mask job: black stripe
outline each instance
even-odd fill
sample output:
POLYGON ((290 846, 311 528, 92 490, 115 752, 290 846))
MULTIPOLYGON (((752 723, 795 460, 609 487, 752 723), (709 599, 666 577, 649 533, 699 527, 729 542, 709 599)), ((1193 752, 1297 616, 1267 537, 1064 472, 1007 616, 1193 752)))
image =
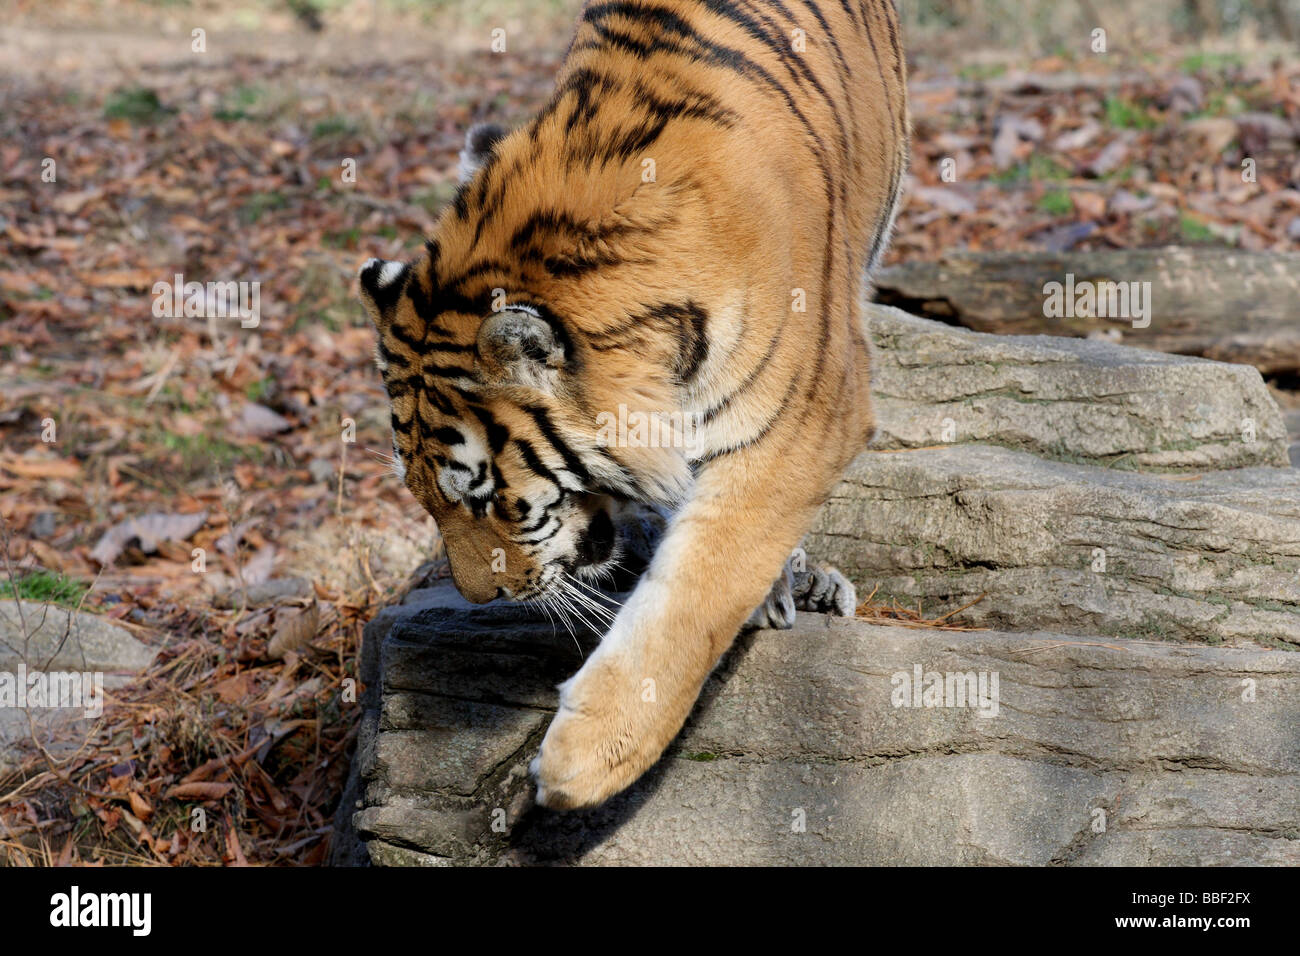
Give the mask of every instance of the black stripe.
POLYGON ((562 490, 563 487, 558 478, 542 461, 530 443, 523 439, 515 438, 513 444, 519 452, 526 466, 538 476, 543 478, 562 490))
POLYGON ((432 401, 433 404, 440 412, 449 417, 456 417, 458 413, 454 405, 449 399, 436 389, 432 388, 424 388, 421 393, 432 401))
POLYGON ((408 369, 410 364, 406 358, 391 351, 385 345, 382 336, 377 341, 377 348, 381 362, 388 367, 395 367, 399 369, 408 369))
POLYGON ((431 385, 431 379, 439 378, 453 379, 474 377, 473 370, 455 366, 423 364, 422 369, 422 375, 426 385, 431 385))
POLYGON ((584 483, 590 482, 591 476, 588 470, 577 455, 563 439, 555 428, 546 409, 540 406, 523 406, 523 410, 532 417, 539 430, 564 461, 566 469, 584 483))
POLYGON ((658 36, 650 47, 632 40, 634 48, 645 48, 649 52, 661 50, 703 60, 713 65, 731 70, 743 76, 755 76, 765 85, 783 98, 788 108, 800 123, 814 145, 814 154, 819 166, 827 194, 828 206, 834 207, 834 192, 825 147, 817 131, 800 108, 791 92, 766 69, 740 52, 707 39, 673 11, 653 5, 641 5, 622 0, 611 0, 585 8, 581 19, 599 30, 597 21, 618 15, 634 21, 651 23, 663 30, 695 44, 700 50, 691 52, 658 36))
POLYGON ((678 357, 675 369, 676 376, 680 384, 689 383, 695 376, 706 359, 709 351, 709 344, 706 330, 708 315, 705 310, 693 302, 689 302, 679 311, 678 338, 679 342, 678 357))
POLYGON ((841 6, 852 23, 855 28, 862 30, 865 23, 860 23, 858 19, 857 12, 854 8, 850 0, 839 0, 841 6))
POLYGON ((511 266, 499 260, 482 260, 464 270, 460 275, 441 284, 448 288, 458 288, 470 280, 492 272, 512 274, 514 270, 511 266))
POLYGON ((772 415, 764 424, 758 433, 736 444, 700 457, 699 464, 704 465, 726 455, 733 453, 742 449, 755 446, 765 439, 785 413, 790 410, 789 400, 799 382, 800 376, 795 376, 791 381, 781 401, 772 415))
POLYGON ((693 118, 709 120, 726 128, 735 127, 739 121, 739 115, 723 106, 712 94, 694 90, 684 91, 675 90, 676 96, 671 99, 665 99, 641 80, 637 80, 633 88, 640 104, 658 118, 671 119, 693 118))
MULTIPOLYGON (((842 77, 846 80, 852 76, 852 70, 844 54, 832 29, 814 0, 803 0, 804 4, 808 7, 818 21, 830 42, 840 65, 842 73, 842 77)), ((845 88, 846 96, 848 91, 846 84, 845 88)))
MULTIPOLYGON (((529 545, 537 545, 549 540, 556 536, 564 527, 563 522, 556 518, 556 527, 546 534, 534 539, 522 539, 517 543, 529 545)), ((548 515, 546 521, 551 520, 548 515)))
POLYGON ((469 411, 476 416, 484 427, 487 436, 489 447, 494 455, 500 454, 509 438, 509 430, 498 422, 489 410, 479 405, 469 404, 469 411))
POLYGON ((782 322, 778 327, 777 332, 769 342, 767 349, 757 364, 747 375, 744 381, 702 414, 702 422, 711 423, 719 415, 730 406, 735 399, 754 385, 772 360, 783 337, 787 322, 782 322))

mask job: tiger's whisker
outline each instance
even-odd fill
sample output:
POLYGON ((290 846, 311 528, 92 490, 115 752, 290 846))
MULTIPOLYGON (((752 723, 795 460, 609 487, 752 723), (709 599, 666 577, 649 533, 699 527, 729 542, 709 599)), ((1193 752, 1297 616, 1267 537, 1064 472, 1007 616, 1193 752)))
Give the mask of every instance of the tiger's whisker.
POLYGON ((571 574, 566 575, 570 581, 589 592, 597 599, 607 601, 619 607, 623 607, 623 604, 604 592, 596 588, 591 584, 571 574))

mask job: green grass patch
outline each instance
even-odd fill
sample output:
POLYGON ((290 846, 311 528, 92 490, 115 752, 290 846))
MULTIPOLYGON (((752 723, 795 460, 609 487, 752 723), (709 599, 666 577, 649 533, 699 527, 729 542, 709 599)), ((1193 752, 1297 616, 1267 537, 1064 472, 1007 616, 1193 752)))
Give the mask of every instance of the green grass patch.
POLYGON ((160 121, 172 111, 162 104, 156 92, 143 87, 118 89, 110 94, 105 103, 104 114, 107 119, 124 119, 136 124, 152 124, 160 121))
POLYGON ((1001 185, 1009 185, 1045 181, 1062 181, 1070 179, 1072 174, 1070 170, 1049 156, 1033 153, 1028 160, 997 173, 991 179, 1001 185))
POLYGON ((188 436, 165 432, 160 435, 160 445, 180 461, 180 480, 190 480, 217 472, 224 472, 235 464, 245 461, 262 461, 262 448, 255 445, 237 445, 224 439, 204 434, 188 436))
POLYGON ((368 321, 354 294, 351 282, 339 274, 336 270, 314 263, 302 270, 298 280, 303 293, 295 306, 292 330, 297 331, 316 325, 322 325, 330 331, 337 332, 346 327, 365 325, 368 321))
POLYGON ((355 226, 344 230, 334 230, 325 232, 322 237, 322 241, 325 245, 335 248, 354 250, 358 247, 361 235, 361 229, 355 226))
POLYGON ((1179 68, 1186 73, 1193 73, 1205 71, 1216 72, 1222 72, 1231 67, 1238 67, 1244 65, 1244 60, 1240 55, 1233 53, 1197 52, 1186 56, 1180 61, 1179 68))
POLYGON ((961 68, 958 72, 958 77, 963 80, 973 82, 982 82, 1003 76, 1007 72, 1006 64, 971 64, 961 68))
POLYGON ((1206 225, 1190 215, 1185 214, 1179 217, 1179 231, 1184 242, 1194 244, 1217 243, 1218 237, 1206 225))
POLYGON ((19 578, 16 582, 6 581, 0 582, 0 598, 19 598, 25 601, 58 605, 76 609, 89 589, 87 585, 59 573, 43 570, 38 570, 19 578))
POLYGON ((289 202, 288 198, 279 193, 258 192, 252 194, 240 210, 239 214, 240 220, 249 225, 257 223, 266 213, 288 208, 289 202))
POLYGON ((1228 93, 1222 90, 1214 90, 1207 95, 1202 109, 1191 113, 1186 117, 1187 121, 1209 117, 1218 117, 1227 115, 1240 106, 1240 101, 1234 103, 1228 93))
POLYGON ((333 116, 321 120, 315 123, 312 128, 311 135, 312 139, 319 140, 337 139, 355 135, 357 131, 357 126, 353 121, 345 117, 333 116))
POLYGON ((260 87, 244 85, 239 87, 223 100, 222 104, 214 111, 213 115, 216 119, 229 122, 249 119, 253 118, 253 112, 265 95, 260 87))
POLYGON ((1158 125, 1155 119, 1151 117, 1146 106, 1132 100, 1111 96, 1105 100, 1105 118, 1108 125, 1115 128, 1132 129, 1151 129, 1158 125))
POLYGON ((1065 190, 1052 190, 1041 197, 1036 204, 1038 209, 1055 217, 1070 215, 1073 211, 1073 204, 1069 192, 1065 190))

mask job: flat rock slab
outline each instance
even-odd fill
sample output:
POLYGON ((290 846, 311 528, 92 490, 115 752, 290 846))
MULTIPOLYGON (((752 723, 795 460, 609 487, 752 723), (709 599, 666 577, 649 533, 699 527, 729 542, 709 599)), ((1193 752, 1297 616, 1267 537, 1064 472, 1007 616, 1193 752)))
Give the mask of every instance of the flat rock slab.
MULTIPOLYGON (((17 675, 20 664, 30 672, 100 674, 105 690, 120 687, 148 666, 157 651, 141 642, 125 628, 100 616, 30 601, 0 600, 0 672, 17 675)), ((85 708, 0 707, 0 768, 17 759, 34 738, 54 754, 76 749, 95 720, 84 717, 85 708)))
POLYGON ((630 790, 596 811, 560 814, 534 807, 526 770, 556 706, 555 683, 571 674, 597 638, 583 631, 574 637, 514 605, 469 607, 448 586, 419 593, 411 604, 387 609, 367 628, 363 669, 365 713, 351 782, 340 814, 334 861, 395 865, 502 864, 1300 864, 1300 654, 1254 647, 1211 647, 1125 640, 1098 641, 1049 633, 945 632, 887 627, 805 613, 792 631, 745 634, 707 684, 700 705, 665 758, 630 790), (956 675, 945 700, 947 675, 968 674, 985 696, 962 702, 956 675), (939 678, 940 698, 902 699, 902 688, 939 678))
POLYGON ((110 674, 132 674, 144 669, 152 660, 157 650, 140 642, 125 628, 99 615, 28 601, 0 600, 0 667, 11 668, 23 660, 29 668, 50 670, 100 671, 110 674))
POLYGON ((838 566, 861 590, 939 614, 986 596, 961 617, 977 625, 1025 630, 1045 628, 1112 636, 1217 642, 1251 640, 1274 645, 1300 645, 1300 471, 1290 468, 1255 468, 1181 476, 1150 475, 1053 462, 1001 448, 970 446, 893 453, 867 452, 856 460, 821 512, 805 544, 808 553, 838 566))
POLYGON ((897 450, 952 443, 990 443, 1058 460, 1133 468, 1172 470, 1288 465, 1288 436, 1282 415, 1258 371, 1252 367, 1159 353, 1095 340, 1045 336, 1008 336, 974 332, 872 304, 867 312, 876 352, 872 386, 880 430, 873 447, 897 450))

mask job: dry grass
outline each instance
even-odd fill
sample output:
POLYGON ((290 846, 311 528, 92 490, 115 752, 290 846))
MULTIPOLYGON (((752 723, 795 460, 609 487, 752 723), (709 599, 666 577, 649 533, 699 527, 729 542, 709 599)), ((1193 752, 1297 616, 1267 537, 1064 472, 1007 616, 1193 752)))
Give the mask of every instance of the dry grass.
POLYGON ((900 606, 895 599, 887 603, 875 601, 880 586, 877 586, 865 600, 859 603, 854 616, 870 623, 920 629, 967 632, 987 630, 978 627, 954 623, 953 618, 981 602, 988 595, 982 594, 976 599, 937 617, 928 617, 924 612, 919 599, 916 608, 900 606))
POLYGON ((368 566, 370 551, 357 549, 359 585, 333 592, 317 579, 305 596, 282 598, 264 607, 223 610, 196 604, 174 606, 149 629, 132 628, 145 641, 168 640, 145 671, 125 689, 105 690, 104 715, 88 729, 77 723, 32 733, 24 743, 23 757, 0 778, 0 864, 37 866, 62 864, 159 865, 316 865, 325 860, 332 831, 332 815, 345 781, 361 691, 355 670, 362 627, 388 598, 368 566))

